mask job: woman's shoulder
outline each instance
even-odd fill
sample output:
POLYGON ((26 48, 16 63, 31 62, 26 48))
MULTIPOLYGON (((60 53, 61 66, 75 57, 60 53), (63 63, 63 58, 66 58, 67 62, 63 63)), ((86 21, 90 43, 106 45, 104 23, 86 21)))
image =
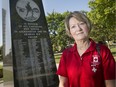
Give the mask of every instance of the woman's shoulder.
POLYGON ((110 53, 111 55, 111 52, 107 45, 101 44, 97 44, 99 45, 100 53, 105 55, 110 53))
POLYGON ((72 45, 68 46, 62 51, 63 56, 64 55, 67 55, 67 53, 72 53, 73 49, 74 51, 74 46, 72 45))
POLYGON ((72 46, 68 47, 66 47, 63 51, 63 53, 69 52, 71 50, 72 46))
POLYGON ((101 50, 109 50, 108 46, 104 44, 101 44, 97 43, 99 46, 101 50))

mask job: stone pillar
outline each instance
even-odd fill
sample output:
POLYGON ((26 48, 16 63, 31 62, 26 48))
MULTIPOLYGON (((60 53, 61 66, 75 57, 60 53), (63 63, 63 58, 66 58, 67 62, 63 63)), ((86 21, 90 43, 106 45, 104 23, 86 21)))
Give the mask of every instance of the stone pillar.
POLYGON ((13 73, 14 83, 14 87, 58 87, 58 77, 56 74, 56 65, 52 49, 51 43, 47 26, 47 21, 46 23, 45 15, 42 3, 42 0, 10 0, 10 8, 11 26, 11 38, 12 48, 13 66, 13 73))

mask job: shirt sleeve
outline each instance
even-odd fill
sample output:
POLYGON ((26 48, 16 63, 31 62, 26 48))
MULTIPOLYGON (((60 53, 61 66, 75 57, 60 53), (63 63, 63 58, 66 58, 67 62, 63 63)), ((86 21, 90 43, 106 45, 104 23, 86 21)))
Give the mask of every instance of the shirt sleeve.
POLYGON ((105 49, 102 53, 102 58, 103 56, 102 61, 103 67, 104 79, 107 80, 112 80, 116 79, 115 76, 115 61, 113 56, 109 49, 106 47, 105 48, 105 49))
POLYGON ((57 72, 55 73, 62 76, 67 77, 66 62, 65 58, 66 58, 65 52, 64 51, 61 57, 60 61, 57 72))

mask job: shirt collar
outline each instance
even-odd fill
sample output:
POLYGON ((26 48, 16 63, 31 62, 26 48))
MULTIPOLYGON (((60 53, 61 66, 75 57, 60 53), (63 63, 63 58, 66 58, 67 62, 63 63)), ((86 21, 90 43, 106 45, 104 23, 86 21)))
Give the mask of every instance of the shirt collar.
MULTIPOLYGON (((96 47, 96 43, 91 39, 89 39, 91 43, 90 46, 86 51, 86 52, 93 51, 96 47)), ((77 44, 75 42, 74 44, 70 49, 69 51, 72 52, 77 52, 77 44)))

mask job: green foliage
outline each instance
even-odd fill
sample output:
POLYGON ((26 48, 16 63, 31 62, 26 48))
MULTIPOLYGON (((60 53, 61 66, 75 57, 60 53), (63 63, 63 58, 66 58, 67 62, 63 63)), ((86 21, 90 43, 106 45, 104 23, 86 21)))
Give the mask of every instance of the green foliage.
POLYGON ((62 51, 67 45, 67 43, 68 45, 70 41, 71 43, 71 39, 68 39, 70 38, 66 35, 65 30, 64 23, 64 19, 67 14, 69 14, 69 12, 64 12, 63 14, 55 12, 52 12, 50 15, 48 12, 48 16, 46 16, 47 21, 48 25, 48 27, 49 31, 52 44, 53 48, 54 53, 55 52, 58 51, 62 51))
MULTIPOLYGON (((91 8, 91 12, 81 11, 88 16, 92 23, 92 27, 93 25, 91 32, 90 37, 94 39, 96 41, 105 41, 103 42, 107 41, 109 42, 110 41, 114 41, 116 40, 116 36, 115 31, 116 33, 116 26, 115 28, 116 23, 115 18, 115 10, 116 12, 115 4, 116 4, 115 0, 93 0, 89 1, 89 7, 91 8)), ((50 37, 52 42, 53 50, 54 52, 58 51, 62 51, 66 46, 73 42, 73 40, 67 36, 65 32, 64 19, 70 12, 66 11, 68 12, 65 12, 61 14, 62 13, 52 12, 50 15, 48 12, 48 16, 46 16, 47 21, 48 25, 49 33, 50 33, 50 37)))
POLYGON ((116 4, 115 0, 92 0, 90 1, 89 2, 89 6, 91 9, 91 11, 87 13, 87 15, 90 19, 92 21, 93 29, 91 33, 91 37, 98 41, 98 40, 107 41, 105 40, 109 41, 113 40, 113 42, 116 38, 115 39, 116 35, 115 33, 116 31, 116 26, 115 28, 116 23, 115 18, 115 10, 116 12, 115 4, 116 4))

